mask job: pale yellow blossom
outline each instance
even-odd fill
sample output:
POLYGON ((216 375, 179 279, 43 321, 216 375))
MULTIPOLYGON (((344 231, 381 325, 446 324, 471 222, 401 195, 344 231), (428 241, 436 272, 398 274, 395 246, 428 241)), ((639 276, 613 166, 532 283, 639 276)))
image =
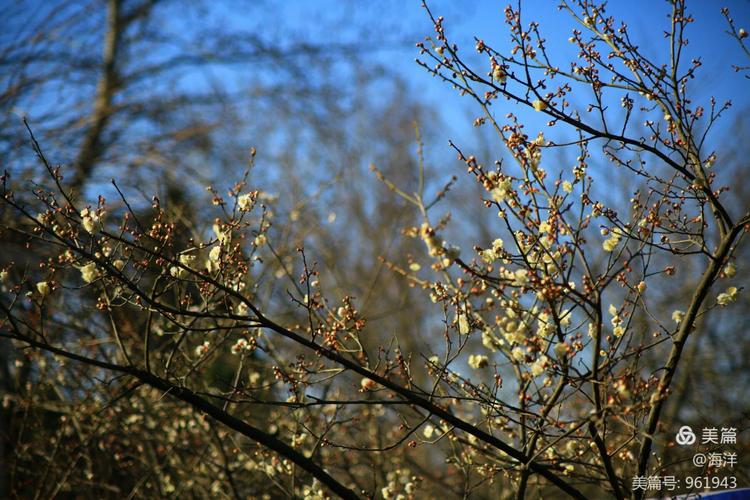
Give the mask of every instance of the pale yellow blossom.
POLYGON ((239 316, 247 316, 249 311, 249 310, 247 306, 244 302, 240 302, 235 308, 235 314, 239 316))
POLYGON ((51 293, 51 287, 50 287, 48 282, 46 281, 41 281, 36 284, 36 288, 39 293, 43 298, 51 293))
POLYGON ((100 276, 99 270, 94 262, 90 262, 79 269, 81 273, 83 279, 86 283, 90 283, 96 279, 100 276))
POLYGON ((195 354, 197 357, 201 357, 208 353, 208 352, 210 348, 210 342, 208 341, 204 341, 203 343, 195 348, 195 354))
POLYGON ((173 277, 180 279, 184 278, 188 275, 188 271, 180 267, 176 266, 172 266, 171 268, 170 266, 170 275, 173 277))
POLYGON ((466 335, 470 333, 471 327, 469 320, 466 313, 461 313, 457 315, 456 321, 458 326, 458 330, 460 334, 466 335))
POLYGON ((548 360, 547 356, 541 355, 531 366, 531 370, 532 376, 536 377, 542 374, 547 364, 548 360))
POLYGON ((238 208, 242 211, 249 211, 252 207, 253 199, 251 194, 243 194, 237 198, 237 202, 238 208))
POLYGON ((475 369, 480 369, 486 367, 489 363, 489 358, 484 355, 469 355, 468 362, 469 366, 475 369))
POLYGON ((215 262, 219 261, 220 260, 221 252, 221 248, 218 246, 214 246, 209 253, 209 260, 215 262))
POLYGON ((520 362, 524 360, 525 355, 523 349, 519 347, 515 347, 511 352, 511 357, 516 361, 520 362))
POLYGON ((104 213, 102 210, 98 215, 96 211, 91 210, 88 208, 84 208, 80 213, 82 220, 82 225, 87 232, 92 234, 100 228, 103 221, 104 213))
POLYGON ((735 263, 730 262, 724 267, 723 271, 725 276, 730 278, 735 276, 736 274, 736 268, 734 264, 735 263))
POLYGON ((501 83, 505 83, 507 78, 507 75, 503 67, 499 65, 495 65, 493 69, 492 75, 494 80, 501 83))
POLYGON ((725 306, 731 303, 736 301, 737 298, 738 290, 736 287, 729 287, 725 292, 721 293, 717 296, 717 303, 722 306, 725 306))
POLYGON ((221 245, 225 245, 231 242, 231 229, 222 229, 222 226, 218 222, 213 225, 213 230, 215 234, 217 239, 221 245))
POLYGON ((366 377, 363 377, 360 381, 360 386, 362 391, 368 391, 374 389, 377 385, 377 383, 371 379, 366 377))
POLYGON ((498 182, 496 187, 491 190, 491 195, 494 201, 501 203, 507 199, 511 192, 512 188, 512 183, 510 178, 505 177, 498 182))
POLYGON ((239 355, 242 351, 251 350, 251 345, 245 338, 239 338, 235 343, 230 349, 231 353, 235 355, 239 355))
POLYGON ((621 238, 620 235, 612 233, 612 235, 606 240, 602 243, 603 249, 607 252, 613 252, 616 248, 619 243, 621 238))
POLYGON ((532 102, 532 106, 536 111, 540 112, 546 109, 547 105, 544 101, 540 100, 535 100, 532 102))
POLYGON ((671 316, 672 320, 676 322, 676 323, 680 323, 684 317, 685 314, 684 311, 678 310, 674 310, 671 316))

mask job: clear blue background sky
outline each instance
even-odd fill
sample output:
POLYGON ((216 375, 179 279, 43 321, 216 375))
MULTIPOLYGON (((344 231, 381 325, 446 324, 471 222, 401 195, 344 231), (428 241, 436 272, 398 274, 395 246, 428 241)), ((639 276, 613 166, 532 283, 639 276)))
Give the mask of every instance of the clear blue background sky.
MULTIPOLYGON (((467 107, 471 105, 468 99, 462 99, 449 87, 432 78, 413 62, 418 53, 413 43, 433 33, 429 20, 419 1, 401 1, 387 0, 369 3, 356 1, 322 0, 323 1, 273 3, 276 19, 264 18, 263 29, 271 33, 291 28, 294 32, 307 35, 312 40, 353 41, 359 28, 369 29, 372 39, 386 41, 383 45, 365 42, 361 56, 384 64, 402 75, 421 96, 438 107, 445 122, 445 135, 455 137, 469 133, 471 129, 467 107), (352 28, 348 31, 344 28, 347 24, 352 28)), ((728 27, 720 10, 723 6, 729 7, 738 25, 750 30, 750 1, 746 0, 695 0, 688 3, 688 12, 694 14, 696 21, 690 28, 688 54, 701 56, 703 66, 693 86, 696 96, 706 101, 711 94, 720 102, 732 98, 735 105, 733 115, 750 104, 747 91, 750 81, 732 72, 731 63, 748 64, 738 45, 725 31, 728 27)), ((473 52, 474 36, 481 38, 495 48, 508 47, 508 32, 502 12, 508 1, 457 2, 446 0, 433 0, 428 4, 435 15, 444 15, 449 37, 463 48, 465 56, 473 52)), ((668 45, 662 33, 669 28, 670 2, 655 0, 614 0, 609 2, 607 13, 628 24, 631 35, 650 56, 668 61, 668 45)), ((558 2, 553 0, 523 0, 523 22, 539 21, 552 53, 564 68, 574 55, 572 45, 566 41, 576 25, 567 12, 557 10, 558 2)), ((241 15, 234 18, 239 24, 245 21, 241 15)), ((733 119, 729 118, 724 120, 727 127, 733 119)))

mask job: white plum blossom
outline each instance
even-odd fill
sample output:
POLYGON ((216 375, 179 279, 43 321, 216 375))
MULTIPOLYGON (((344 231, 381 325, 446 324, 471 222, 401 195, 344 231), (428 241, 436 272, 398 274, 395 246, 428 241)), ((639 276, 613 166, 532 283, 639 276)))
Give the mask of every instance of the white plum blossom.
POLYGON ((360 381, 360 386, 362 391, 368 391, 374 389, 377 385, 377 383, 373 380, 369 378, 365 377, 363 377, 360 381))
POLYGON ((503 244, 503 240, 498 238, 493 241, 491 248, 485 249, 480 252, 480 256, 484 262, 489 264, 500 258, 502 252, 503 244))
POLYGON ((547 356, 541 355, 531 366, 531 370, 532 376, 536 377, 542 374, 547 364, 548 360, 547 356))
POLYGON ((494 201, 498 203, 502 203, 509 196, 512 191, 512 185, 510 177, 505 177, 498 182, 496 187, 491 190, 491 195, 494 201))
POLYGON ((267 238, 265 234, 260 234, 254 238, 254 244, 257 248, 263 245, 267 242, 267 238))
POLYGON ((220 260, 221 252, 221 247, 219 246, 215 246, 210 250, 209 255, 209 260, 214 262, 218 262, 220 260))
POLYGON ((251 210, 253 203, 253 198, 251 194, 244 194, 237 197, 237 202, 238 208, 242 211, 247 211, 251 210))
POLYGON ((513 284, 516 286, 524 286, 529 283, 528 270, 524 269, 517 269, 513 274, 513 284))
POLYGON ((547 108, 547 104, 543 101, 537 99, 532 102, 532 106, 537 112, 541 112, 547 108))
POLYGON ((199 357, 201 357, 207 354, 210 348, 210 342, 208 341, 204 341, 203 343, 195 348, 195 355, 199 357))
POLYGON ((684 311, 678 310, 673 311, 673 312, 671 317, 673 321, 677 322, 675 323, 680 323, 685 315, 684 311))
POLYGON ((179 255, 179 262, 185 266, 188 267, 195 261, 196 257, 195 255, 188 253, 183 253, 179 255))
POLYGON ((188 271, 180 267, 176 266, 172 266, 171 268, 170 266, 170 275, 173 277, 180 279, 184 278, 188 275, 188 271))
POLYGON ((621 239, 621 235, 618 232, 612 231, 610 237, 602 243, 603 249, 607 252, 612 252, 615 250, 621 239))
POLYGON ((101 227, 105 213, 102 210, 98 215, 96 211, 91 210, 88 208, 84 208, 80 213, 82 220, 82 225, 87 232, 93 234, 97 229, 101 227))
POLYGON ((504 69, 501 65, 495 65, 493 69, 492 76, 494 80, 500 83, 505 83, 507 79, 507 75, 504 69))
POLYGON ((235 343, 230 349, 232 354, 237 355, 244 351, 251 350, 252 348, 250 343, 244 338, 239 338, 235 343))
POLYGON ((520 362, 524 360, 525 355, 523 349, 519 347, 515 347, 511 352, 511 357, 516 361, 520 362))
POLYGON ((482 331, 482 343, 485 348, 492 352, 497 351, 497 347, 503 345, 504 343, 501 339, 495 336, 491 330, 488 328, 482 331))
POLYGON ((43 298, 51 293, 51 287, 50 287, 48 282, 46 281, 41 281, 36 284, 36 288, 39 293, 43 298))
POLYGON ((571 310, 563 310, 565 311, 561 311, 560 316, 559 314, 560 324, 562 327, 566 327, 570 326, 572 315, 570 311, 571 310))
POLYGON ((223 229, 219 223, 217 218, 217 222, 213 226, 213 230, 219 243, 222 245, 225 245, 231 242, 231 229, 223 229))
POLYGON ((731 262, 727 264, 726 265, 723 270, 724 275, 729 278, 734 277, 736 274, 736 269, 735 265, 731 262))
POLYGON ((235 308, 235 314, 239 316, 247 316, 249 312, 249 310, 247 306, 244 302, 240 302, 235 308))
POLYGON ((736 301, 738 293, 738 289, 735 287, 730 287, 724 292, 720 293, 717 297, 717 303, 721 306, 725 306, 731 303, 736 301))
POLYGON ((471 330, 471 326, 466 313, 459 313, 456 318, 459 333, 465 335, 469 334, 471 330))
POLYGON ((489 363, 489 358, 484 355, 470 355, 468 359, 468 365, 475 369, 480 369, 486 367, 489 363))
POLYGON ((83 281, 87 283, 90 283, 95 280, 100 276, 100 272, 95 263, 91 262, 79 268, 83 281))
POLYGON ((427 246, 429 255, 433 257, 443 254, 443 245, 432 228, 425 221, 420 228, 420 236, 427 246))

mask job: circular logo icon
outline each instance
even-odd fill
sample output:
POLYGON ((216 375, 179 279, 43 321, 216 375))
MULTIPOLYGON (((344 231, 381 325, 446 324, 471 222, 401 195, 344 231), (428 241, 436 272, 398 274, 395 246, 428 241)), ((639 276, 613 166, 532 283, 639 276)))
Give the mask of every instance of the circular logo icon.
POLYGON ((692 445, 696 440, 696 436, 691 427, 689 426, 681 426, 676 436, 676 443, 683 446, 688 445, 692 445))

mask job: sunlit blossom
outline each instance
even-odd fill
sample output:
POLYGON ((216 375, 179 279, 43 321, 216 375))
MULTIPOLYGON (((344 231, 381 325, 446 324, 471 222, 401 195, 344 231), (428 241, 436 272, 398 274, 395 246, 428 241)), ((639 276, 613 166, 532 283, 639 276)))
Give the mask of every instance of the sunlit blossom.
POLYGON ((511 193, 512 187, 512 183, 510 177, 503 177, 491 191, 491 195, 494 201, 498 203, 501 203, 506 200, 511 193))
POLYGON ((199 357, 201 357, 207 354, 209 350, 211 345, 209 341, 204 341, 202 344, 198 345, 195 349, 195 355, 199 357))
POLYGON ((95 280, 100 276, 100 272, 95 263, 91 262, 79 268, 83 281, 87 283, 90 283, 95 280))
POLYGON ((519 362, 524 360, 525 356, 524 350, 519 347, 515 347, 511 352, 511 356, 514 360, 519 362))
POLYGON ((245 338, 240 338, 234 343, 230 349, 231 353, 235 355, 238 355, 244 351, 253 349, 251 345, 245 338))
POLYGON ((678 310, 674 310, 671 316, 671 317, 674 322, 679 323, 681 322, 685 315, 684 311, 678 310))
POLYGON ((532 106, 536 111, 540 112, 546 109, 547 105, 544 101, 540 100, 535 100, 532 102, 532 106))
POLYGON ((719 294, 716 299, 718 304, 722 306, 725 306, 731 303, 736 301, 738 293, 738 289, 735 287, 728 287, 726 291, 719 294))
POLYGON ((503 67, 499 65, 495 65, 493 69, 492 75, 494 80, 501 83, 505 83, 507 79, 507 75, 503 67))
POLYGON ((458 313, 456 320, 458 326, 458 330, 460 334, 464 334, 465 335, 469 334, 471 330, 471 326, 468 318, 466 313, 458 313))
POLYGON ((725 276, 730 278, 735 276, 736 274, 736 269, 735 264, 731 262, 727 264, 726 265, 723 270, 725 276))
POLYGON ((247 211, 251 210, 253 202, 253 198, 251 194, 244 194, 237 197, 237 202, 238 208, 242 211, 247 211))
POLYGON ((489 363, 489 358, 484 355, 470 355, 468 359, 468 365, 475 369, 480 369, 486 367, 489 363))
POLYGON ((41 281, 36 284, 36 288, 39 293, 43 298, 51 293, 51 288, 48 282, 46 281, 41 281))
POLYGON ((95 233, 101 226, 102 221, 103 223, 104 212, 102 211, 99 213, 88 208, 84 208, 80 213, 82 220, 82 225, 85 230, 89 233, 95 233))
POLYGON ((548 362, 547 356, 541 355, 531 366, 531 370, 532 376, 536 377, 542 374, 544 371, 548 362))
POLYGON ((613 252, 618 245, 621 239, 621 235, 612 232, 610 237, 604 241, 602 245, 603 249, 607 252, 613 252))
POLYGON ((215 246, 210 250, 209 255, 209 260, 214 262, 218 262, 220 260, 221 252, 221 247, 217 246, 215 246))

